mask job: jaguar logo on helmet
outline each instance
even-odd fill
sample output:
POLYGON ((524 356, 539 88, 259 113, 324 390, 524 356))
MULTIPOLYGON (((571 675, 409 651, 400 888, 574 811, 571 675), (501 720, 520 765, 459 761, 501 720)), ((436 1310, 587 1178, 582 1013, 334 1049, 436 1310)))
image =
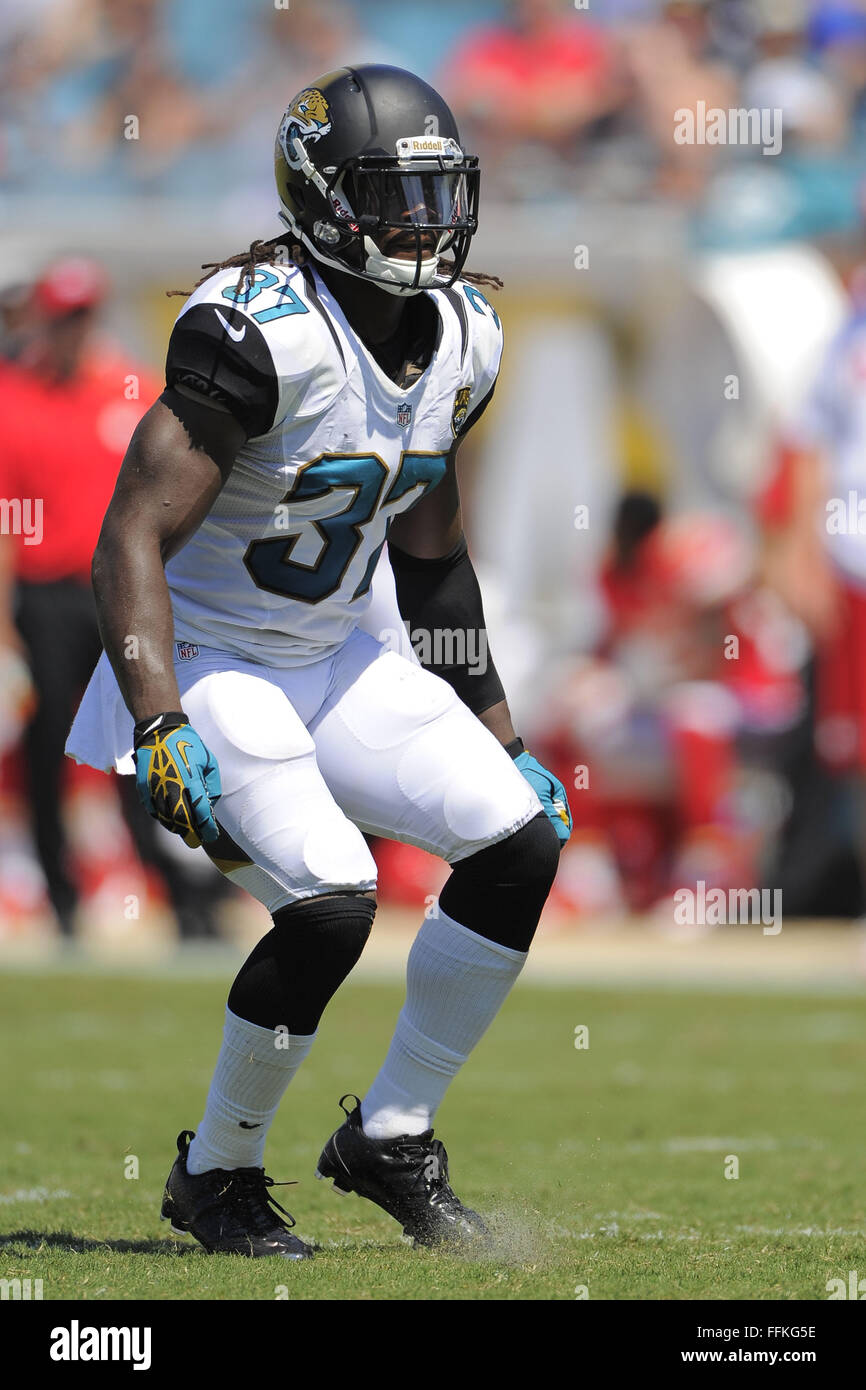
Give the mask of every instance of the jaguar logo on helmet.
POLYGON ((458 389, 455 395, 452 413, 451 426, 454 437, 458 435, 465 422, 467 415, 471 390, 470 386, 458 389))
POLYGON ((329 102, 323 93, 315 88, 308 88, 296 96, 284 114, 278 136, 280 145, 287 162, 294 169, 300 168, 302 161, 293 145, 295 139, 315 141, 328 134, 331 129, 329 102))

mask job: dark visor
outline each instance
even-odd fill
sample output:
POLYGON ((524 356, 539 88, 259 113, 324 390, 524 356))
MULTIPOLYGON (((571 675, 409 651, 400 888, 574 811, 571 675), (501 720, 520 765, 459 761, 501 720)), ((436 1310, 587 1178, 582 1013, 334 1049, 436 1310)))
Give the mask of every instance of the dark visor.
POLYGON ((472 191, 477 184, 478 169, 449 170, 444 168, 420 171, 373 164, 366 166, 358 161, 337 179, 335 191, 339 200, 347 204, 359 222, 363 218, 369 227, 373 219, 379 228, 397 228, 407 226, 447 231, 467 227, 474 216, 472 191))

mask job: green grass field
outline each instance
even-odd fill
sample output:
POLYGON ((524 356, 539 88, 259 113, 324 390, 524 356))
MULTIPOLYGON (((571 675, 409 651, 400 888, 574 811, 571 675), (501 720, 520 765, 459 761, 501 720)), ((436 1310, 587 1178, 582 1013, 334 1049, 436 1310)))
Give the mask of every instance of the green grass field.
POLYGON ((300 1183, 274 1193, 297 1217, 297 1231, 320 1246, 315 1260, 299 1265, 206 1256, 195 1244, 169 1237, 157 1214, 178 1130, 197 1126, 217 1046, 225 988, 218 980, 16 972, 0 976, 3 1057, 0 1201, 0 1277, 42 1278, 45 1299, 274 1299, 281 1284, 291 1299, 574 1299, 581 1285, 592 1299, 826 1299, 826 1280, 866 1266, 866 1188, 863 1183, 861 1096, 866 1054, 862 1004, 858 999, 519 986, 445 1101, 436 1130, 448 1146, 455 1189, 492 1219, 497 1241, 490 1257, 477 1261, 407 1249, 394 1222, 356 1197, 342 1198, 312 1176, 321 1144, 340 1120, 339 1094, 367 1086, 383 1053, 403 994, 398 985, 348 984, 329 1009, 314 1052, 287 1095, 268 1144, 268 1172, 300 1183), (589 1049, 575 1049, 575 1026, 588 1025, 589 1049), (138 1179, 124 1177, 129 1154, 138 1158, 138 1179), (739 1160, 739 1178, 724 1177, 731 1154, 739 1160))

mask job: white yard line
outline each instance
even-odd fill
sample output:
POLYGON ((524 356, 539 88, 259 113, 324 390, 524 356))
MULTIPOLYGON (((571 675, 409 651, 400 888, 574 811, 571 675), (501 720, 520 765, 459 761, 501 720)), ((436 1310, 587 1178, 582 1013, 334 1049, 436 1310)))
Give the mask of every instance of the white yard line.
POLYGON ((0 1205, 12 1205, 20 1203, 42 1203, 53 1200, 71 1198, 73 1194, 63 1189, 53 1190, 42 1188, 35 1188, 31 1189, 19 1189, 14 1192, 6 1194, 0 1193, 0 1205))

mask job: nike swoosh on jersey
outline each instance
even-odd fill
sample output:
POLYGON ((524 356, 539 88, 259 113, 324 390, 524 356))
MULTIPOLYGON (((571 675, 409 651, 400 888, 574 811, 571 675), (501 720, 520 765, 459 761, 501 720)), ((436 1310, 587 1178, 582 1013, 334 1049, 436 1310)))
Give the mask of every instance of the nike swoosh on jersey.
POLYGON ((231 338, 238 343, 242 341, 246 332, 246 323, 239 330, 231 326, 222 314, 219 309, 215 309, 216 315, 231 338))

